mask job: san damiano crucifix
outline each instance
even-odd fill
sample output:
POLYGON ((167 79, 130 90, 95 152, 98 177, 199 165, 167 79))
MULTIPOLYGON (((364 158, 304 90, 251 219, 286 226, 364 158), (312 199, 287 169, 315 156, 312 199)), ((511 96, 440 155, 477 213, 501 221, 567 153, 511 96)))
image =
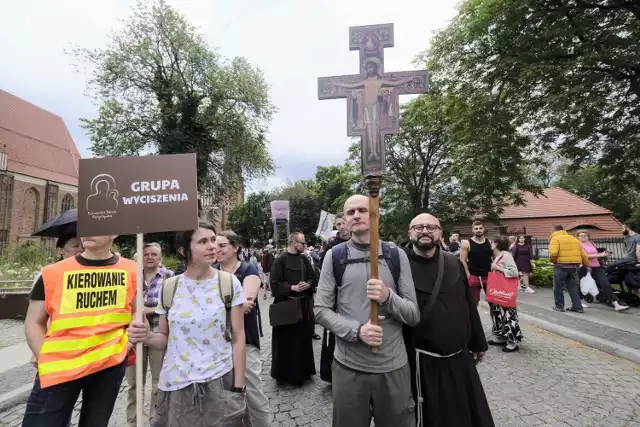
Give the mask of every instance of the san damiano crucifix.
MULTIPOLYGON (((318 78, 318 96, 319 100, 343 98, 347 99, 347 135, 361 137, 361 153, 362 173, 366 179, 369 195, 370 227, 370 247, 375 248, 379 246, 379 192, 381 180, 385 170, 385 137, 398 132, 399 94, 420 94, 428 92, 429 71, 384 72, 384 48, 394 46, 393 24, 351 27, 349 30, 350 50, 359 50, 360 74, 318 78)), ((372 302, 370 317, 372 323, 378 324, 378 306, 372 302)), ((371 262, 370 278, 379 279, 378 262, 371 262)))

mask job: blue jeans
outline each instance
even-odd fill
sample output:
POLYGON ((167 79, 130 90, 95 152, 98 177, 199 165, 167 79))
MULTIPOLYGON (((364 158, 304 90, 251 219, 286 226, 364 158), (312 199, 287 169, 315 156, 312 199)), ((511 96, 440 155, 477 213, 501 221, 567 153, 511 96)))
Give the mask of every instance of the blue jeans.
POLYGON ((82 390, 83 398, 78 427, 107 427, 124 377, 125 369, 125 363, 115 366, 69 382, 55 385, 41 389, 39 377, 36 377, 32 391, 28 399, 22 427, 67 427, 77 400, 82 390))
POLYGON ((566 286, 572 301, 572 307, 575 309, 582 309, 582 305, 580 299, 580 293, 576 275, 577 270, 574 268, 565 268, 559 265, 554 265, 554 277, 553 288, 555 304, 556 307, 564 309, 564 287, 566 286))

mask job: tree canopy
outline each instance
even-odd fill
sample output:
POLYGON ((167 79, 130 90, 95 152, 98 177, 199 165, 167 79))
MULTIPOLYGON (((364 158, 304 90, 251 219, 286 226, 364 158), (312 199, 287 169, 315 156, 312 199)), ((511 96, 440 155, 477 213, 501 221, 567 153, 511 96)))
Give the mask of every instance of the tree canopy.
POLYGON ((198 181, 201 190, 221 197, 236 193, 245 180, 262 177, 273 172, 274 166, 268 151, 265 134, 274 110, 267 93, 268 87, 261 71, 240 57, 226 60, 210 47, 181 14, 161 0, 147 2, 139 1, 119 32, 112 34, 108 47, 92 50, 79 47, 70 52, 80 65, 88 63, 92 72, 87 91, 99 104, 98 118, 82 120, 90 136, 94 155, 105 156, 152 154, 197 153, 198 181))
MULTIPOLYGON (((600 0, 468 0, 461 4, 458 14, 450 25, 438 33, 425 55, 437 77, 451 94, 490 94, 493 101, 501 109, 487 111, 493 114, 509 114, 515 126, 534 141, 537 149, 546 150, 554 146, 577 166, 595 163, 618 185, 637 187, 640 183, 640 175, 636 173, 640 162, 640 55, 638 41, 640 37, 640 4, 636 1, 600 0)), ((482 114, 483 120, 494 120, 489 116, 482 114)))

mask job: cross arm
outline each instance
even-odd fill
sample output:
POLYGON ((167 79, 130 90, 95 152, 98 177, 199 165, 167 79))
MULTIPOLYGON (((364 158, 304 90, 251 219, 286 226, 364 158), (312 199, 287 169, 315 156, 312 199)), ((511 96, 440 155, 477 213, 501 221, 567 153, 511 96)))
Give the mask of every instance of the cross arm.
POLYGON ((429 80, 429 73, 425 70, 416 70, 418 71, 395 72, 385 73, 382 81, 383 87, 394 87, 397 94, 420 94, 428 92, 429 80))
POLYGON ((351 91, 361 86, 362 78, 360 75, 345 75, 341 76, 325 77, 318 78, 318 100, 329 99, 346 98, 351 91))

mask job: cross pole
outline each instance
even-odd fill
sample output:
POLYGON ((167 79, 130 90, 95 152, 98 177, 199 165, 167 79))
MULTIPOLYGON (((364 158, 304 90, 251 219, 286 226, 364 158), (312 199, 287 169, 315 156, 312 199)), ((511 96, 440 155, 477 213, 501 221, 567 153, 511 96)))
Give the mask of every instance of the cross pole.
MULTIPOLYGON (((361 165, 369 195, 370 227, 370 248, 379 248, 379 228, 380 204, 379 193, 382 177, 386 168, 386 136, 394 134, 398 132, 399 94, 421 94, 427 92, 429 76, 428 70, 384 73, 384 48, 394 46, 393 24, 349 27, 350 50, 359 50, 359 74, 318 78, 318 100, 347 98, 347 135, 361 138, 361 165)), ((378 325, 378 305, 372 302, 370 316, 371 323, 378 325)), ((370 266, 370 278, 379 279, 379 263, 371 261, 370 266)))

